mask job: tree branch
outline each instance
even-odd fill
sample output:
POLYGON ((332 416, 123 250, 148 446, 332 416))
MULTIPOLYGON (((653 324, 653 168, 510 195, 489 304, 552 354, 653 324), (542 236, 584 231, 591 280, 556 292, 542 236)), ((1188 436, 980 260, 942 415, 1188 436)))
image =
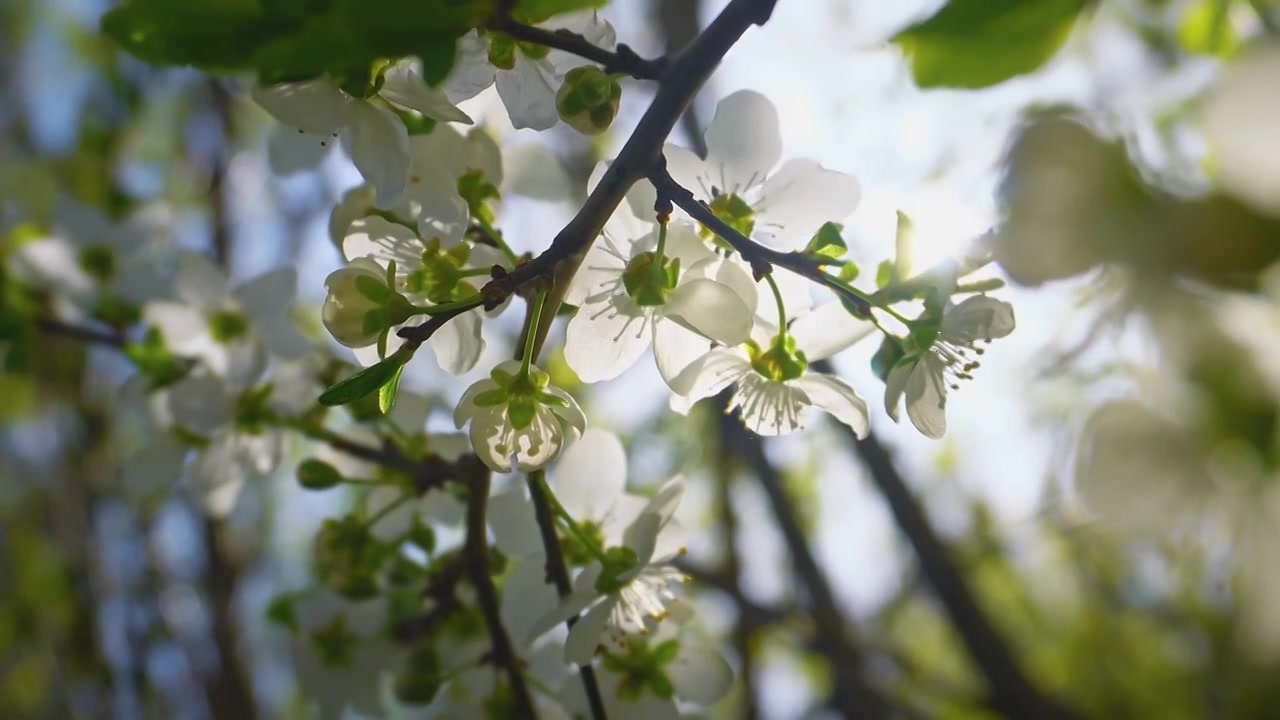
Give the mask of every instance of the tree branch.
MULTIPOLYGON (((527 483, 531 496, 545 556, 547 581, 556 587, 557 593, 562 599, 572 593, 571 579, 563 556, 555 523, 555 517, 543 471, 534 471, 527 476, 527 483)), ((607 715, 592 665, 579 665, 579 671, 593 720, 607 720, 607 715)), ((567 627, 572 628, 579 619, 575 616, 566 621, 567 627)))
POLYGON ((71 338, 88 344, 105 346, 117 349, 123 349, 128 342, 125 336, 117 331, 99 329, 75 325, 48 318, 38 318, 35 322, 37 329, 46 334, 71 338))
POLYGON ((866 466, 873 482, 885 498, 898 526, 907 537, 916 553, 923 573, 959 635, 965 648, 986 679, 990 690, 989 702, 994 709, 1011 718, 1031 720, 1072 720, 1079 717, 1074 711, 1037 689, 1018 664, 1014 654, 990 618, 985 614, 947 549, 931 525, 923 508, 910 491, 885 448, 873 434, 859 441, 850 428, 837 423, 845 432, 845 437, 866 466))
POLYGON ((744 427, 736 413, 722 413, 719 430, 723 438, 722 445, 727 450, 731 449, 747 467, 754 471, 785 541, 794 571, 802 584, 811 605, 818 633, 813 642, 830 661, 834 675, 833 701, 836 708, 844 717, 871 720, 890 717, 892 708, 890 702, 877 690, 870 685, 864 675, 865 658, 862 652, 850 636, 846 621, 839 609, 830 585, 812 553, 779 473, 765 454, 762 440, 744 427))
POLYGON ((468 577, 476 592, 478 603, 491 639, 491 659, 495 665, 505 670, 512 693, 517 717, 536 720, 537 714, 521 666, 522 661, 516 656, 500 614, 500 608, 491 573, 487 532, 486 514, 491 478, 489 470, 474 456, 463 457, 467 479, 468 497, 466 523, 466 534, 463 550, 468 577))
POLYGON ((860 310, 865 317, 870 315, 870 305, 866 297, 854 291, 846 284, 823 270, 823 264, 815 258, 798 251, 782 252, 757 243, 734 229, 721 219, 703 202, 694 197, 691 191, 678 184, 662 165, 648 175, 660 196, 664 195, 673 203, 725 241, 749 263, 757 279, 769 273, 775 267, 781 267, 828 288, 860 310))
POLYGON ((650 60, 641 57, 624 44, 619 44, 614 52, 593 44, 579 34, 565 30, 550 30, 516 21, 508 14, 498 14, 488 22, 488 29, 505 33, 520 41, 534 43, 573 54, 601 65, 604 72, 624 74, 640 80, 660 80, 669 63, 665 58, 650 60))

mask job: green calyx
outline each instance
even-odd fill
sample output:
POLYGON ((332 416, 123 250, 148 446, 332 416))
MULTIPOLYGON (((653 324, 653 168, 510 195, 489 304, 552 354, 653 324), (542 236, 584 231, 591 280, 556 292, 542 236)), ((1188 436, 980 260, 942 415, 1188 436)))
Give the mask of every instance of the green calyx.
POLYGON ((644 252, 630 260, 623 273, 623 283, 628 294, 640 307, 651 307, 663 305, 676 285, 679 273, 679 260, 659 257, 655 252, 644 252))
POLYGON ((617 113, 621 99, 622 89, 616 78, 605 73, 597 67, 588 65, 576 68, 568 72, 556 98, 557 113, 565 122, 586 135, 599 134, 609 127, 617 113))
POLYGON ((268 383, 249 390, 239 397, 235 406, 234 421, 237 430, 247 434, 258 434, 268 425, 274 421, 276 416, 269 406, 269 402, 273 389, 272 385, 268 383))
POLYGON ((214 340, 221 344, 228 344, 246 336, 249 329, 248 319, 242 314, 234 310, 222 309, 214 312, 209 318, 209 329, 214 340))
POLYGON ((384 83, 383 73, 392 64, 389 60, 381 59, 362 67, 333 75, 332 78, 342 91, 356 98, 366 99, 377 94, 384 83))
POLYGON ((343 668, 350 667, 353 661, 355 649, 361 640, 347 628, 345 615, 339 614, 327 624, 316 629, 310 635, 311 645, 323 665, 333 668, 343 668))
POLYGON ((567 563, 576 567, 586 566, 596 558, 595 549, 604 546, 605 542, 603 531, 599 524, 589 520, 576 522, 577 530, 582 536, 581 538, 573 533, 564 533, 561 538, 561 547, 567 563))
POLYGON ((622 575, 635 568, 639 563, 639 558, 633 549, 625 546, 614 546, 606 549, 602 563, 604 568, 595 583, 595 589, 602 594, 614 594, 626 586, 627 582, 621 579, 622 575))
POLYGON ((457 182, 458 195, 468 204, 468 210, 472 218, 485 225, 491 226, 497 218, 488 203, 501 198, 497 187, 486 179, 482 170, 472 169, 462 175, 457 182))
POLYGON ((506 405, 508 420, 514 429, 521 430, 530 426, 536 417, 539 406, 555 405, 564 407, 567 403, 561 398, 544 390, 550 385, 550 375, 544 371, 530 367, 527 373, 511 374, 496 368, 491 371, 491 379, 499 386, 475 396, 473 401, 477 406, 484 407, 506 405))
POLYGON ((680 648, 679 641, 673 638, 652 646, 646 638, 637 638, 627 644, 626 652, 622 654, 608 653, 604 656, 603 667, 619 677, 618 696, 624 699, 637 699, 647 691, 662 699, 670 699, 674 694, 674 686, 665 668, 678 656, 680 648))
POLYGON ((763 351, 753 342, 748 342, 748 353, 752 367, 758 374, 774 382, 780 382, 794 380, 802 376, 807 368, 808 363, 803 351, 796 348, 794 338, 789 335, 779 334, 774 339, 769 348, 763 351))
POLYGON ((408 292, 423 295, 430 301, 437 304, 458 301, 474 295, 477 289, 463 279, 469 275, 462 269, 470 256, 470 246, 465 243, 460 243, 449 249, 442 251, 439 238, 433 238, 426 243, 426 250, 422 253, 420 266, 409 273, 405 280, 405 287, 408 292))
MULTIPOLYGON (((738 195, 733 193, 727 194, 717 193, 709 206, 714 215, 745 237, 750 237, 754 229, 754 211, 749 204, 738 195)), ((716 234, 704 227, 698 231, 707 239, 714 239, 716 234)))
POLYGON ((78 257, 78 263, 81 269, 92 278, 100 282, 110 281, 115 275, 117 268, 117 260, 115 254, 109 247, 99 244, 91 244, 82 248, 78 257))

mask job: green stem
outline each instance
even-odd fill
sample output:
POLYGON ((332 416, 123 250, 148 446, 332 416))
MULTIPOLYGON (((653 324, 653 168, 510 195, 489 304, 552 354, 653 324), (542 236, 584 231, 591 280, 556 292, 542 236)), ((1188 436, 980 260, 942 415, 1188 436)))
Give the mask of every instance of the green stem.
POLYGON ((654 251, 654 264, 661 269, 664 255, 667 237, 668 223, 660 221, 658 238, 656 247, 654 251))
POLYGON ((537 480, 544 494, 549 500, 556 515, 560 518, 571 535, 585 546, 588 550, 602 565, 606 564, 606 559, 604 551, 597 543, 586 534, 560 502, 546 481, 545 475, 541 475, 537 480))
POLYGON ((780 290, 776 282, 771 273, 763 275, 771 289, 775 302, 778 314, 778 331, 777 336, 780 340, 785 339, 787 335, 786 326, 786 313, 784 304, 780 290))
POLYGON ((530 370, 535 352, 535 340, 546 295, 546 291, 539 291, 533 302, 533 306, 528 316, 525 332, 525 343, 521 360, 521 377, 527 378, 530 370))
POLYGON ((368 518, 365 522, 365 528, 372 528, 379 521, 409 500, 410 494, 406 492, 394 501, 381 508, 380 510, 368 518))
MULTIPOLYGON (((830 274, 825 274, 832 284, 838 286, 843 290, 865 301, 872 307, 882 311, 901 322, 910 325, 910 320, 892 308, 881 299, 857 289, 848 283, 830 274)), ((871 319, 879 328, 879 323, 872 318, 871 319)))
POLYGON ((500 232, 490 223, 486 220, 480 217, 472 218, 476 223, 507 257, 510 262, 515 265, 518 259, 517 254, 509 246, 500 232))

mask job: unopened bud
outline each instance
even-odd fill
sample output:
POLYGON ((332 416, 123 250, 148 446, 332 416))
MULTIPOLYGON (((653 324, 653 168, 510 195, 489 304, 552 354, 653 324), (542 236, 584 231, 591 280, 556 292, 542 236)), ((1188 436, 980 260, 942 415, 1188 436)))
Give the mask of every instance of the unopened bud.
POLYGON ((610 126, 618 111, 622 92, 619 82, 595 66, 582 66, 569 71, 557 95, 557 110, 562 120, 583 134, 594 135, 601 133, 610 126))

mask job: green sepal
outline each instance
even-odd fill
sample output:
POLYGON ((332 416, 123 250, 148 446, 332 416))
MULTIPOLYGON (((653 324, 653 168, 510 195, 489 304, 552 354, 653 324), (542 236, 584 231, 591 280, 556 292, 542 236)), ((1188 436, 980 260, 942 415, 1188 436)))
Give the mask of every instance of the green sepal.
POLYGON ((825 222, 814 235, 804 249, 804 254, 821 261, 824 259, 837 260, 843 257, 848 248, 841 234, 842 226, 834 222, 825 222))
POLYGON ((379 363, 362 370, 354 375, 339 382, 328 388, 319 398, 319 404, 330 407, 348 404, 372 394, 398 377, 403 367, 412 356, 413 352, 408 344, 379 363))
POLYGON ((379 389, 379 409, 384 415, 389 414, 394 405, 397 394, 399 382, 405 366, 401 363, 395 370, 389 381, 379 389))

